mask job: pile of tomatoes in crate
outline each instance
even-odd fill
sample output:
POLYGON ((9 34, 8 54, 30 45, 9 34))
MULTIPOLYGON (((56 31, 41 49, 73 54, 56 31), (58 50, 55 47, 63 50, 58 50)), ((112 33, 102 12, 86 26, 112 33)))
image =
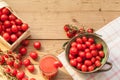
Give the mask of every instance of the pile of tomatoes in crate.
MULTIPOLYGON (((35 68, 30 59, 28 58, 23 59, 23 55, 24 57, 27 53, 27 48, 24 46, 28 46, 29 42, 29 40, 24 40, 20 43, 23 45, 19 48, 19 52, 18 50, 19 53, 15 53, 11 51, 2 52, 1 50, 0 55, 0 66, 2 66, 3 73, 4 73, 6 77, 7 77, 11 80, 28 80, 28 77, 26 77, 24 70, 23 72, 21 68, 24 66, 29 72, 33 73, 35 70, 35 68)), ((38 57, 38 53, 35 51, 31 51, 29 54, 30 58, 34 60, 37 60, 38 57)), ((37 41, 33 43, 33 47, 36 49, 40 49, 41 47, 41 43, 37 41)), ((37 80, 34 78, 30 78, 29 80, 37 80)))
POLYGON ((0 34, 5 40, 11 44, 17 40, 28 28, 28 24, 22 22, 22 20, 18 18, 12 13, 11 12, 8 8, 4 7, 5 8, 0 8, 0 34))

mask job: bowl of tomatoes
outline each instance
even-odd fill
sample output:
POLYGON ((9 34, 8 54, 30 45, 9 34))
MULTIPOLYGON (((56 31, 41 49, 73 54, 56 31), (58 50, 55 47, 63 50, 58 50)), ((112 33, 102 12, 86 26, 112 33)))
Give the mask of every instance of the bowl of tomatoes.
POLYGON ((100 37, 101 36, 94 33, 85 33, 83 34, 79 34, 79 35, 72 38, 67 44, 65 50, 66 58, 69 64, 72 68, 78 72, 83 73, 91 73, 98 72, 107 71, 111 69, 112 68, 112 64, 109 62, 107 62, 107 60, 109 56, 109 50, 107 45, 104 40, 100 37), (108 67, 104 69, 103 68, 103 67, 105 64, 109 66, 110 67, 108 67))

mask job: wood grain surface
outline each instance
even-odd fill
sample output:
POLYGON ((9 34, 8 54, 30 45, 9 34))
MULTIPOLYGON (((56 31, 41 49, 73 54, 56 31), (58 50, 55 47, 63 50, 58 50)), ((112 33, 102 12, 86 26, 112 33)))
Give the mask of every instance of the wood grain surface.
MULTIPOLYGON (((118 17, 119 17, 120 13, 120 0, 5 0, 16 12, 26 23, 28 23, 31 29, 31 37, 29 37, 30 41, 30 45, 28 47, 28 52, 35 50, 32 45, 33 42, 36 41, 36 40, 41 42, 42 43, 42 47, 40 51, 39 49, 39 56, 41 56, 47 54, 47 53, 56 55, 56 56, 61 52, 57 52, 57 50, 61 49, 63 43, 67 41, 68 38, 67 38, 63 29, 63 26, 66 24, 71 24, 76 25, 80 28, 82 24, 83 25, 87 27, 92 27, 96 30, 100 29, 102 27, 109 22, 118 17), (79 24, 74 22, 73 19, 76 19, 79 23, 79 24)), ((65 69, 66 68, 61 68, 63 69, 60 69, 58 74, 55 80, 72 80, 71 76, 69 75, 65 69)), ((33 61, 38 71, 36 74, 32 74, 27 71, 26 72, 29 78, 30 77, 36 77, 37 80, 43 80, 43 79, 39 71, 39 69, 38 62, 33 61)), ((26 57, 29 57, 27 54, 26 57)))

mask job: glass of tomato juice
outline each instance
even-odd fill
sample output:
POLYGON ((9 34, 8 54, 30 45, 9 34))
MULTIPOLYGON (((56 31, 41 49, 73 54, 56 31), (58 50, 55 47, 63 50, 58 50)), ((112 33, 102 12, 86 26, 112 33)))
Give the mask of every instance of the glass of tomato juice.
POLYGON ((53 80, 51 79, 55 78, 56 74, 57 76, 58 68, 55 67, 54 64, 57 60, 58 62, 58 58, 56 56, 49 54, 44 56, 40 59, 39 63, 39 67, 43 75, 44 76, 49 80, 53 80))

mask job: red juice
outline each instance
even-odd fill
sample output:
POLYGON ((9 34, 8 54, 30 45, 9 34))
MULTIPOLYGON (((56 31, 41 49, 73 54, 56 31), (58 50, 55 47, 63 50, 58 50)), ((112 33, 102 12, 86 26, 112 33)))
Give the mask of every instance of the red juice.
POLYGON ((55 77, 56 73, 57 75, 58 70, 54 65, 55 62, 59 60, 54 56, 52 55, 46 55, 44 56, 40 59, 39 65, 40 69, 41 70, 43 75, 45 76, 50 80, 55 77))

